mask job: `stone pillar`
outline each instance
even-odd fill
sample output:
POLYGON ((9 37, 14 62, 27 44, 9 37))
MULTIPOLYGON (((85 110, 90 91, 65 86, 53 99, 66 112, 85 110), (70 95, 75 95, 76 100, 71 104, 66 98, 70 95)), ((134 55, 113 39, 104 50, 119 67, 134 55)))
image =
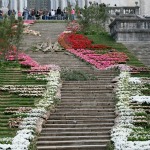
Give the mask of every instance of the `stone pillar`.
POLYGON ((12 11, 14 9, 16 13, 15 17, 18 18, 18 8, 17 10, 18 5, 18 1, 16 0, 11 0, 12 2, 12 11))
POLYGON ((78 0, 78 3, 79 7, 83 8, 82 7, 82 0, 78 0))
POLYGON ((61 10, 64 10, 65 7, 67 7, 67 0, 62 0, 61 3, 61 10))
POLYGON ((53 0, 53 10, 57 9, 56 8, 56 0, 53 0))
POLYGON ((56 9, 56 11, 59 6, 59 0, 56 0, 56 4, 55 9, 56 9))
POLYGON ((1 9, 5 15, 6 14, 8 13, 8 8, 9 0, 2 0, 2 7, 1 9))
POLYGON ((2 7, 7 8, 9 3, 9 0, 2 0, 2 7))
POLYGON ((60 7, 62 11, 64 8, 64 0, 61 0, 61 6, 60 7))
POLYGON ((63 0, 63 6, 62 6, 64 10, 67 6, 67 1, 63 0))
POLYGON ((86 7, 85 6, 85 0, 82 0, 82 8, 86 7))
POLYGON ((24 0, 24 8, 27 8, 27 0, 24 0))
POLYGON ((139 7, 137 5, 135 9, 135 14, 138 15, 140 14, 139 7))
POLYGON ((51 0, 51 8, 50 6, 51 10, 54 9, 54 0, 51 0))
POLYGON ((2 0, 2 7, 4 7, 4 0, 2 0))
POLYGON ((13 8, 16 12, 16 14, 18 10, 17 9, 18 4, 17 0, 14 0, 14 7, 13 8))
POLYGON ((19 0, 19 10, 22 14, 24 6, 23 1, 24 0, 19 0))
POLYGON ((12 11, 13 5, 13 0, 10 0, 10 8, 12 11))
POLYGON ((87 0, 87 4, 86 4, 88 8, 90 6, 89 2, 91 1, 89 0, 87 0))

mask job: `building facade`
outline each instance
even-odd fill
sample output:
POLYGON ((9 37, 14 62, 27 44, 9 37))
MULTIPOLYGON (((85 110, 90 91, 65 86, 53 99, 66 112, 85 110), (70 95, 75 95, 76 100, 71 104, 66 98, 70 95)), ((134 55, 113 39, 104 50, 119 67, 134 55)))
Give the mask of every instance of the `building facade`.
POLYGON ((33 8, 40 9, 48 9, 46 10, 57 9, 59 6, 61 9, 65 9, 63 8, 67 7, 69 1, 71 4, 71 5, 75 6, 76 2, 78 2, 79 7, 84 8, 85 5, 89 6, 89 2, 95 2, 101 4, 99 3, 104 3, 109 6, 111 7, 113 6, 117 7, 116 6, 120 7, 125 6, 139 6, 140 8, 140 14, 143 15, 149 15, 150 17, 150 8, 149 10, 150 4, 150 0, 0 0, 0 8, 2 7, 6 7, 11 9, 15 9, 17 12, 18 10, 22 12, 24 10, 22 9, 27 7, 29 9, 33 8))

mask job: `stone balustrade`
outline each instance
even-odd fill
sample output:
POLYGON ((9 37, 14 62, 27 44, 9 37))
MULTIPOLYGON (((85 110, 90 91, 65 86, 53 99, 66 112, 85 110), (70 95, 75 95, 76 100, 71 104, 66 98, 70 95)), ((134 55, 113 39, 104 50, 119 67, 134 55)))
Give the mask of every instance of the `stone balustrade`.
POLYGON ((115 15, 119 14, 117 15, 122 14, 120 15, 125 14, 123 15, 128 14, 134 14, 139 15, 139 6, 134 6, 136 7, 108 7, 108 11, 111 16, 117 16, 115 15))
POLYGON ((117 17, 109 26, 110 28, 110 32, 114 39, 119 42, 124 41, 150 41, 150 19, 143 18, 137 17, 127 17, 119 16, 121 17, 117 17))

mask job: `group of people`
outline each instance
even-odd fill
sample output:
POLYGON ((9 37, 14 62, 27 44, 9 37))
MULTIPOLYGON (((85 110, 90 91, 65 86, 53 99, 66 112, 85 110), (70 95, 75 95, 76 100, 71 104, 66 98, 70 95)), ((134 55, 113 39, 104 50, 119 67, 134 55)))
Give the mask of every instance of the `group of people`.
POLYGON ((6 13, 6 10, 0 10, 0 19, 4 19, 3 18, 5 14, 9 16, 14 15, 15 16, 16 15, 16 11, 14 9, 12 10, 9 9, 6 13))
MULTIPOLYGON (((37 20, 41 19, 44 20, 68 20, 69 16, 68 12, 65 10, 62 11, 59 6, 57 10, 51 9, 50 11, 44 10, 40 10, 36 11, 35 9, 30 9, 32 10, 28 11, 28 19, 32 19, 37 20)), ((76 10, 72 9, 71 14, 73 15, 72 19, 74 20, 75 11, 76 10)), ((23 12, 23 17, 25 13, 26 15, 26 12, 27 11, 23 12)), ((27 19, 27 17, 25 17, 23 18, 27 19)))
MULTIPOLYGON (((70 17, 68 11, 64 10, 63 11, 59 8, 61 7, 58 7, 57 10, 51 9, 50 11, 44 10, 38 10, 32 9, 28 10, 27 8, 24 8, 23 12, 21 13, 19 10, 17 16, 20 17, 21 17, 25 20, 41 20, 39 19, 46 20, 67 20, 69 19, 74 20, 75 18, 75 9, 72 9, 70 13, 71 13, 71 18, 68 17, 70 17)), ((16 11, 15 10, 11 10, 9 9, 7 13, 5 12, 5 14, 9 15, 8 16, 12 15, 16 15, 16 11)), ((4 14, 4 12, 1 9, 0 11, 0 19, 2 19, 4 14)))

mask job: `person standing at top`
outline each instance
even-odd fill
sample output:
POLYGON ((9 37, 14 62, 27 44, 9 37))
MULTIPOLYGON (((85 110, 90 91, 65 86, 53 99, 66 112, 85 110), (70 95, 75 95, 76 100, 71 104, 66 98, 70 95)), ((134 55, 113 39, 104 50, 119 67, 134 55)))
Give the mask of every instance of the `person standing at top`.
POLYGON ((61 18, 61 10, 59 6, 57 10, 58 11, 56 11, 58 19, 59 21, 61 18))
POLYGON ((51 17, 49 18, 54 19, 55 19, 55 12, 52 8, 51 13, 51 17))
POLYGON ((75 9, 72 9, 71 12, 71 19, 72 21, 75 20, 75 9))
POLYGON ((24 19, 24 20, 28 20, 29 14, 29 12, 27 8, 25 8, 23 13, 24 19))

